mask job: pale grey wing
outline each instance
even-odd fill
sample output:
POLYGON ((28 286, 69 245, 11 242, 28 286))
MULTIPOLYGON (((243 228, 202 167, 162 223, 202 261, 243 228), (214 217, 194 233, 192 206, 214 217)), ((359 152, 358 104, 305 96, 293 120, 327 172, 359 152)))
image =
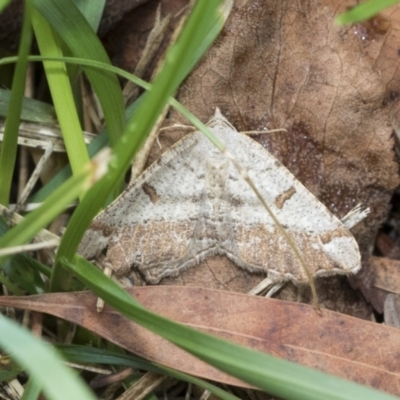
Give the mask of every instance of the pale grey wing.
MULTIPOLYGON (((231 139, 225 138, 228 149, 249 172, 251 178, 267 203, 301 253, 312 275, 328 275, 334 273, 346 273, 357 272, 360 267, 360 253, 355 239, 342 223, 279 162, 259 144, 242 134, 230 131, 231 139)), ((229 180, 233 206, 229 217, 232 228, 232 237, 225 245, 227 256, 239 265, 250 270, 268 272, 272 279, 274 275, 281 279, 289 279, 302 282, 308 279, 291 246, 278 230, 273 221, 253 192, 232 166, 229 180)))
POLYGON ((143 190, 143 186, 149 180, 151 180, 153 174, 162 172, 163 165, 172 160, 180 151, 184 151, 196 145, 196 139, 190 135, 179 142, 176 151, 167 152, 140 175, 136 181, 131 185, 112 203, 97 216, 83 237, 78 250, 78 253, 90 259, 98 255, 102 250, 106 248, 111 237, 114 237, 128 227, 131 222, 135 224, 143 220, 142 213, 144 208, 149 207, 148 201, 150 198, 146 196, 143 190), (132 204, 139 208, 139 212, 132 213, 133 208, 132 204))
POLYGON ((200 216, 202 187, 204 183, 204 173, 203 169, 204 154, 199 154, 198 141, 200 137, 193 134, 187 136, 175 145, 139 177, 137 181, 132 185, 97 217, 86 234, 80 247, 80 252, 91 255, 97 254, 108 245, 106 260, 116 271, 123 273, 133 265, 138 266, 150 283, 157 283, 162 277, 177 274, 179 270, 196 264, 196 254, 209 247, 209 243, 196 243, 196 236, 202 237, 200 216))

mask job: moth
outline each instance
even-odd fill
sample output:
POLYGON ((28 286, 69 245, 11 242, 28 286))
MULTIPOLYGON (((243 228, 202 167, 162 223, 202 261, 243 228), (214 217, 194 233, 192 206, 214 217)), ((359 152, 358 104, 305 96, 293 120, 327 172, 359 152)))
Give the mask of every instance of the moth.
MULTIPOLYGON (((151 166, 111 204, 97 216, 84 236, 78 252, 91 260, 107 248, 104 264, 109 266, 118 274, 126 273, 131 267, 137 268, 148 284, 156 284, 165 277, 176 276, 185 269, 195 266, 208 257, 219 255, 226 256, 238 266, 252 272, 263 272, 272 281, 278 283, 290 280, 296 283, 308 282, 307 276, 291 246, 281 233, 259 200, 231 162, 200 132, 195 132, 184 137, 151 166)), ((218 110, 207 125, 235 158, 245 169, 276 217, 300 252, 313 277, 355 273, 361 268, 359 248, 354 238, 347 228, 272 155, 259 144, 244 134, 238 132, 218 110)))

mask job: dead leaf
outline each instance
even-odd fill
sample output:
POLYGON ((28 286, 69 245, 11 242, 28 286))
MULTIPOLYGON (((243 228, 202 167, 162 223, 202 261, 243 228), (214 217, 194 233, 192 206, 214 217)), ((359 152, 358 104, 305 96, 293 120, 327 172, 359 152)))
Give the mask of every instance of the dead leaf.
MULTIPOLYGON (((321 317, 312 306, 230 292, 196 288, 155 286, 130 289, 130 293, 145 307, 152 311, 187 325, 260 351, 382 390, 400 396, 400 355, 397 349, 400 338, 400 330, 325 310, 321 317)), ((22 297, 0 297, 0 305, 28 309, 51 314, 86 327, 112 342, 145 358, 190 374, 217 381, 246 387, 247 385, 207 365, 150 332, 131 322, 107 306, 102 313, 96 313, 96 296, 88 292, 51 294, 22 297)))
POLYGON ((391 293, 396 294, 400 294, 400 261, 391 259, 384 257, 370 257, 368 261, 369 267, 361 272, 362 284, 363 282, 362 292, 378 313, 382 313, 384 309, 384 303, 387 295, 391 293))
POLYGON ((376 289, 384 290, 387 293, 393 293, 400 294, 400 261, 382 257, 371 257, 369 260, 373 271, 375 272, 373 281, 371 282, 371 286, 376 289))
POLYGON ((391 293, 386 297, 384 305, 384 320, 386 325, 392 326, 398 328, 400 328, 400 295, 391 293))

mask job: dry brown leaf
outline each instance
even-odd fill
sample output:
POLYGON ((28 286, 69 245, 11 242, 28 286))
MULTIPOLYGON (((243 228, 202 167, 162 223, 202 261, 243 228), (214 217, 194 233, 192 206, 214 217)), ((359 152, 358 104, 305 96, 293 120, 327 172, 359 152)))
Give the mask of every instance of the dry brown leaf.
POLYGON ((400 294, 400 261, 391 259, 384 257, 370 257, 368 261, 369 265, 368 269, 362 272, 363 284, 364 282, 363 293, 373 306, 379 313, 382 313, 384 309, 384 303, 387 295, 391 293, 396 294, 400 294))
POLYGON ((386 296, 384 307, 384 320, 386 325, 395 327, 400 329, 400 295, 392 293, 386 296))
MULTIPOLYGON (((147 309, 187 325, 263 352, 392 393, 400 396, 400 358, 397 350, 400 337, 400 330, 325 310, 321 317, 312 306, 230 292, 196 288, 155 286, 130 289, 130 293, 147 309)), ((102 313, 96 313, 96 296, 88 292, 78 293, 51 294, 23 297, 0 297, 0 305, 28 309, 48 313, 81 325, 114 343, 145 358, 190 374, 217 381, 241 386, 245 384, 205 364, 163 339, 131 322, 106 305, 102 313)))
POLYGON ((371 287, 385 291, 387 293, 393 293, 400 294, 400 261, 387 258, 383 257, 371 257, 369 261, 373 271, 374 271, 373 281, 371 283, 371 287))

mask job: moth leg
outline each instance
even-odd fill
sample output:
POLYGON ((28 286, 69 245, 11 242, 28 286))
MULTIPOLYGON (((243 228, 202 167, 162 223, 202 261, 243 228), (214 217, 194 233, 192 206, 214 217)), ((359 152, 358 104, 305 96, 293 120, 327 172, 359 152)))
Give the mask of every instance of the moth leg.
POLYGON ((257 295, 261 293, 266 290, 267 290, 265 297, 272 297, 286 282, 284 281, 278 282, 275 280, 270 279, 272 278, 267 277, 257 285, 251 290, 247 294, 253 295, 257 295))
POLYGON ((278 291, 286 284, 285 280, 284 282, 276 283, 269 289, 265 295, 265 297, 271 297, 278 291))

